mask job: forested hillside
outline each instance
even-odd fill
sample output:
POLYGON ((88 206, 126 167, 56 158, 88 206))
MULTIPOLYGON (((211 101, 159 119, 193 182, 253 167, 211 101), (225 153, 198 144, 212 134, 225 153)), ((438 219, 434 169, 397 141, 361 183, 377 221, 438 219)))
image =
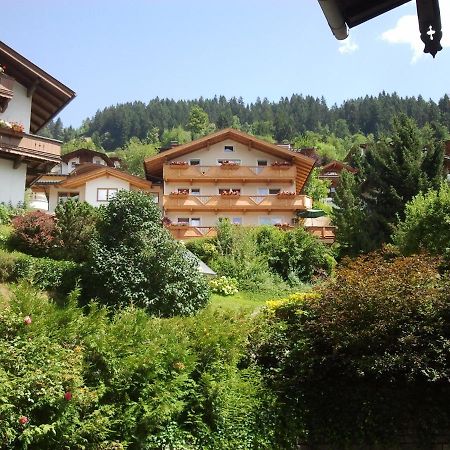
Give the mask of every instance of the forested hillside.
POLYGON ((86 119, 80 129, 64 128, 60 120, 49 125, 44 134, 67 141, 80 136, 90 137, 97 146, 109 151, 124 147, 133 136, 149 143, 149 132, 154 134, 150 141, 156 138, 164 144, 164 131, 166 131, 166 140, 189 129, 190 111, 195 104, 200 107, 207 113, 212 129, 219 129, 231 126, 264 138, 280 142, 286 139, 292 141, 309 131, 325 135, 334 134, 336 138, 345 138, 360 132, 366 136, 372 134, 377 137, 388 130, 393 116, 402 112, 415 119, 420 127, 427 123, 434 124, 441 134, 447 135, 450 123, 450 97, 446 94, 437 102, 419 97, 400 97, 396 94, 388 94, 382 91, 379 95, 347 100, 340 105, 328 106, 324 98, 315 98, 311 96, 293 95, 289 98, 281 98, 277 103, 259 99, 254 103, 246 104, 241 97, 228 99, 223 96, 206 99, 191 100, 153 99, 147 104, 139 101, 111 106, 98 111, 94 117, 86 119))

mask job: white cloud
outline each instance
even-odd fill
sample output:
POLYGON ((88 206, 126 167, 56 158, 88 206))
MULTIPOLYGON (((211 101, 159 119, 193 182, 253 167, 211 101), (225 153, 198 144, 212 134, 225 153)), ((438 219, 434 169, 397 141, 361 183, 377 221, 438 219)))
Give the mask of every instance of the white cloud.
POLYGON ((349 35, 349 37, 342 41, 338 49, 338 51, 342 54, 350 54, 356 51, 359 47, 356 43, 352 41, 351 37, 349 35))
MULTIPOLYGON (((398 20, 394 28, 388 30, 382 33, 381 39, 392 44, 408 44, 413 52, 412 63, 416 62, 424 55, 423 51, 424 45, 420 38, 420 33, 418 23, 417 15, 405 15, 398 20)), ((440 3, 441 18, 443 34, 441 42, 442 47, 450 47, 450 2, 446 0, 440 3), (447 29, 449 32, 445 33, 447 29)))

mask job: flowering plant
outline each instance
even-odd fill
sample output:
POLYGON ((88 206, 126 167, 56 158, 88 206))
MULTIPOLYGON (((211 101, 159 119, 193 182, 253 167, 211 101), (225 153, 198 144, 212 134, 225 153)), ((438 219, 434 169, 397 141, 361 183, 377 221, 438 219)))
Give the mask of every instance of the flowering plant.
POLYGON ((0 65, 0 75, 5 74, 6 72, 6 66, 4 65, 0 65))
POLYGON ((186 166, 189 164, 185 161, 172 161, 168 164, 172 165, 181 166, 186 166))
POLYGON ((189 190, 187 189, 181 189, 177 191, 173 191, 169 194, 171 195, 175 195, 174 196, 180 195, 184 196, 189 194, 189 190))
POLYGON ((225 190, 221 192, 221 195, 224 196, 239 196, 240 194, 240 192, 236 190, 237 191, 234 191, 230 189, 229 191, 225 190))
POLYGON ((18 133, 22 133, 24 132, 24 128, 23 124, 16 122, 9 122, 0 119, 0 128, 3 128, 11 130, 18 133))
POLYGON ((277 196, 282 197, 292 197, 296 195, 296 193, 292 191, 280 191, 277 195, 277 196))
POLYGON ((271 163, 271 166, 276 167, 290 167, 293 165, 289 162, 285 161, 275 161, 271 163))

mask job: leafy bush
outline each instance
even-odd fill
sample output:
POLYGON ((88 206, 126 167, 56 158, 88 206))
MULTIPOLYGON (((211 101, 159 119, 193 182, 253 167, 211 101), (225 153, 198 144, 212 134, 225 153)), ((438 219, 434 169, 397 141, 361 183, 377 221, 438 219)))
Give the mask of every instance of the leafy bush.
POLYGON ((219 255, 217 247, 217 240, 214 238, 200 238, 196 239, 191 239, 185 243, 187 249, 208 265, 213 259, 219 255))
POLYGON ((55 222, 53 218, 47 214, 39 211, 33 211, 17 217, 12 220, 13 232, 11 239, 13 247, 19 250, 34 256, 45 256, 50 254, 54 247, 58 245, 58 241, 56 237, 55 222))
POLYGON ((40 289, 54 291, 63 294, 65 294, 75 288, 77 283, 81 276, 82 271, 79 265, 70 261, 58 261, 48 258, 37 258, 16 252, 12 253, 0 251, 0 281, 5 282, 15 282, 21 280, 25 280, 40 289))
POLYGON ((442 183, 438 191, 431 190, 425 194, 421 193, 414 197, 410 202, 406 204, 405 214, 405 218, 398 226, 393 236, 393 240, 405 254, 409 254, 423 250, 438 255, 443 255, 447 252, 450 252, 450 186, 446 183, 442 183))
POLYGON ((99 216, 99 210, 85 202, 75 201, 70 199, 58 204, 55 210, 56 228, 55 233, 59 248, 55 248, 53 255, 61 259, 65 259, 80 262, 86 261, 88 257, 91 242, 95 234, 96 226, 99 216))
POLYGON ((311 282, 315 278, 323 278, 330 275, 335 265, 334 259, 329 248, 320 242, 317 238, 300 227, 294 229, 290 231, 284 231, 271 227, 262 227, 257 235, 257 242, 260 253, 267 255, 269 266, 286 281, 290 281, 294 283, 303 282, 311 282))
POLYGON ((100 301, 110 305, 123 306, 131 303, 143 307, 152 314, 167 316, 182 314, 191 314, 206 305, 209 295, 207 283, 198 270, 196 262, 189 258, 183 246, 172 239, 169 233, 162 227, 160 211, 149 196, 141 192, 121 191, 107 206, 99 223, 98 238, 93 241, 91 257, 87 264, 87 278, 84 282, 85 295, 89 298, 98 297, 100 301))
POLYGON ((430 442, 433 436, 447 427, 450 422, 448 403, 450 392, 450 352, 448 344, 450 337, 450 280, 448 274, 439 273, 439 261, 429 257, 396 257, 386 253, 371 255, 348 262, 337 271, 336 278, 319 290, 320 297, 306 297, 302 300, 282 302, 271 306, 252 341, 252 349, 269 385, 278 395, 280 421, 286 424, 284 437, 288 446, 297 445, 299 439, 322 443, 325 436, 330 447, 339 448, 351 443, 365 449, 369 444, 386 442, 393 445, 401 439, 402 433, 412 431, 426 442, 430 442), (296 430, 304 430, 300 436, 296 430))
POLYGON ((229 296, 238 293, 238 285, 237 280, 224 276, 211 279, 209 283, 212 293, 216 293, 225 296, 229 296))
POLYGON ((76 292, 71 295, 63 308, 20 285, 9 300, 8 308, 0 308, 0 349, 0 447, 5 448, 27 448, 31 449, 78 448, 119 449, 123 448, 168 449, 274 449, 270 411, 271 395, 264 387, 258 369, 243 362, 251 322, 242 316, 206 310, 194 317, 165 319, 149 318, 142 309, 128 307, 111 316, 106 309, 91 303, 86 313, 77 306, 76 292), (19 423, 25 417, 26 423, 19 423))

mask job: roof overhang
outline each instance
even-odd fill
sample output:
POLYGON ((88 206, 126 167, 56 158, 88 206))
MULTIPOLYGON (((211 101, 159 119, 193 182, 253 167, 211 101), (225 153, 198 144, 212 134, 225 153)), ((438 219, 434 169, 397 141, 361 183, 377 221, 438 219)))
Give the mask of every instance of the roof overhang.
MULTIPOLYGON (((318 0, 323 12, 334 35, 339 41, 348 38, 348 28, 352 28, 402 5, 412 0, 318 0)), ((439 4, 439 0, 416 0, 418 17, 420 32, 420 36, 425 45, 424 53, 431 53, 434 57, 437 52, 442 49, 440 42, 442 36, 439 4), (429 30, 434 30, 432 35, 429 34, 429 30)))
POLYGON ((100 166, 94 164, 90 165, 83 165, 83 170, 76 170, 69 176, 58 184, 58 186, 69 188, 75 188, 81 186, 87 182, 104 176, 117 178, 128 182, 134 187, 142 189, 148 189, 152 188, 152 183, 143 179, 110 167, 100 166))
POLYGON ((297 170, 296 182, 297 186, 297 192, 301 191, 315 164, 315 160, 299 153, 275 145, 259 139, 253 136, 231 128, 227 128, 188 143, 163 152, 155 156, 145 159, 144 164, 146 178, 150 180, 162 179, 163 175, 163 166, 168 161, 188 154, 201 149, 206 149, 211 145, 229 139, 248 146, 249 148, 258 150, 291 162, 296 166, 297 170))
POLYGON ((0 64, 6 66, 6 73, 13 78, 19 83, 27 88, 27 96, 32 97, 31 118, 30 129, 31 133, 36 133, 61 111, 75 96, 75 92, 57 80, 4 43, 0 41, 0 64))

